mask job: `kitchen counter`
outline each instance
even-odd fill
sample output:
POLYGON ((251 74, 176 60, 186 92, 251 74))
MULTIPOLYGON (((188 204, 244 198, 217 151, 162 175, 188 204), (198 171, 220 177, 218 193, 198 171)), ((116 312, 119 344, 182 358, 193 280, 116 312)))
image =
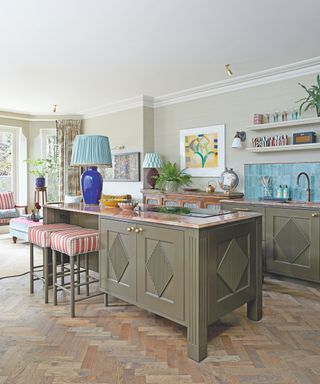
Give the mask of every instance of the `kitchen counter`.
MULTIPOLYGON (((258 322, 262 317, 262 239, 262 215, 251 212, 239 212, 205 218, 199 218, 152 212, 136 212, 85 206, 81 204, 47 204, 44 208, 44 223, 65 222, 99 230, 100 239, 99 262, 100 290, 115 297, 138 306, 187 327, 187 345, 188 357, 199 362, 207 356, 207 328, 220 318, 247 303, 247 318, 258 322)), ((90 261, 96 255, 90 254, 90 261)))
POLYGON ((247 199, 243 198, 245 199, 227 200, 221 200, 220 203, 223 204, 227 203, 228 204, 240 205, 242 204, 249 205, 262 206, 275 207, 290 208, 307 209, 311 209, 320 210, 320 202, 311 202, 297 201, 281 202, 266 200, 259 200, 247 199))
POLYGON ((81 203, 73 204, 62 204, 52 204, 46 205, 47 208, 70 212, 75 212, 120 220, 133 220, 140 223, 149 223, 170 225, 187 228, 193 228, 198 229, 216 226, 223 224, 249 220, 260 215, 258 213, 250 212, 234 212, 223 215, 209 217, 207 218, 199 218, 180 215, 145 211, 122 210, 119 208, 105 208, 98 206, 87 206, 81 203))

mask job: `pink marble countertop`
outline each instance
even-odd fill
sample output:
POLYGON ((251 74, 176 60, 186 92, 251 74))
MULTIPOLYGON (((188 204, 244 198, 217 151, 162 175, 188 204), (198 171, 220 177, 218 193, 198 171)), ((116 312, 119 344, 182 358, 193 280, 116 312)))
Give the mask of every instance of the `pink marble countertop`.
POLYGON ((189 228, 194 228, 198 229, 211 227, 226 224, 233 222, 237 222, 249 220, 253 218, 261 216, 260 214, 253 212, 236 212, 218 216, 214 216, 206 218, 200 218, 154 212, 142 211, 122 210, 119 208, 105 208, 98 206, 86 206, 82 203, 78 204, 68 204, 60 203, 58 204, 49 204, 45 205, 46 208, 73 212, 90 214, 110 218, 122 220, 132 220, 138 222, 142 222, 177 226, 189 228))
POLYGON ((262 200, 242 199, 238 199, 236 200, 220 200, 220 203, 225 203, 238 205, 241 204, 255 205, 264 206, 279 207, 292 208, 309 209, 313 209, 320 210, 320 202, 307 202, 299 201, 279 202, 267 200, 262 200))

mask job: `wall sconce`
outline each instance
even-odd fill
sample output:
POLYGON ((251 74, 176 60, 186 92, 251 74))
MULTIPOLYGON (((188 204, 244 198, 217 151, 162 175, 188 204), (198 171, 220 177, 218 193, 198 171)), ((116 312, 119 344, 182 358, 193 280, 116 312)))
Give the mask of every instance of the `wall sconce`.
POLYGON ((226 64, 225 66, 225 70, 228 76, 230 77, 234 74, 233 73, 230 67, 230 64, 226 64))
POLYGON ((121 150, 125 149, 125 146, 123 145, 119 146, 116 146, 111 148, 111 150, 121 150))
POLYGON ((232 148, 241 149, 242 149, 242 141, 243 143, 246 139, 246 132, 244 131, 237 131, 235 136, 234 137, 232 144, 232 148))

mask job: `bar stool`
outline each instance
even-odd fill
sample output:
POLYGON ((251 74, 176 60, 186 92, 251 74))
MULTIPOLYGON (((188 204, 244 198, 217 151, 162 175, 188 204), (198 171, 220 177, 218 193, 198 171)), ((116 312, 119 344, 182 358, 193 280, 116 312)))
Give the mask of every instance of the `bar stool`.
MULTIPOLYGON (((36 226, 29 227, 28 232, 28 240, 30 244, 30 293, 33 294, 34 292, 34 281, 39 280, 43 281, 44 285, 45 293, 45 303, 48 304, 49 277, 48 260, 48 255, 50 247, 51 234, 57 231, 63 231, 70 228, 77 229, 81 227, 69 224, 61 223, 56 224, 51 224, 36 226), (34 244, 42 248, 43 248, 43 265, 34 266, 34 244)), ((61 269, 64 269, 63 256, 61 254, 61 269)))
POLYGON ((89 285, 100 281, 99 280, 90 276, 88 260, 90 253, 99 251, 99 235, 98 231, 91 229, 81 228, 77 230, 72 229, 59 232, 54 232, 51 236, 51 247, 53 254, 53 287, 54 305, 57 305, 57 292, 62 290, 70 294, 70 301, 71 317, 75 317, 75 302, 88 299, 89 298, 104 294, 105 296, 105 305, 107 305, 107 295, 102 292, 99 292, 89 296, 89 285), (57 272, 57 251, 60 252, 69 257, 70 267, 70 283, 65 284, 63 283, 59 284, 56 279, 60 276, 57 272), (81 255, 85 255, 85 266, 84 270, 85 274, 85 282, 81 283, 80 278, 80 272, 79 268, 77 269, 78 275, 77 281, 75 284, 75 271, 74 267, 76 258, 78 259, 81 255), (81 285, 86 287, 86 297, 76 299, 75 294, 75 288, 77 288, 79 295, 81 285))

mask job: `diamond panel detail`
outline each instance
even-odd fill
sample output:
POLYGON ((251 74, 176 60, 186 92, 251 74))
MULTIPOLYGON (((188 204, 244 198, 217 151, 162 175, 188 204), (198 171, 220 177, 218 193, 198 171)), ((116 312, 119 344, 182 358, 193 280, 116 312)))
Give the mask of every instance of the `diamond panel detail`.
POLYGON ((126 251, 119 234, 118 234, 115 239, 113 243, 109 252, 109 259, 111 263, 118 282, 120 281, 129 263, 129 258, 127 255, 126 251))
POLYGON ((146 268, 153 283, 159 298, 162 294, 169 283, 173 276, 173 270, 169 261, 162 246, 159 241, 154 249, 146 264, 146 268))
POLYGON ((279 247, 282 251, 289 262, 292 263, 300 256, 302 252, 306 250, 310 245, 310 241, 303 232, 294 221, 295 220, 290 219, 280 230, 274 237, 274 239, 279 247))
POLYGON ((218 268, 218 274, 232 291, 235 292, 237 289, 248 264, 248 258, 240 247, 235 239, 232 239, 224 255, 218 268))

